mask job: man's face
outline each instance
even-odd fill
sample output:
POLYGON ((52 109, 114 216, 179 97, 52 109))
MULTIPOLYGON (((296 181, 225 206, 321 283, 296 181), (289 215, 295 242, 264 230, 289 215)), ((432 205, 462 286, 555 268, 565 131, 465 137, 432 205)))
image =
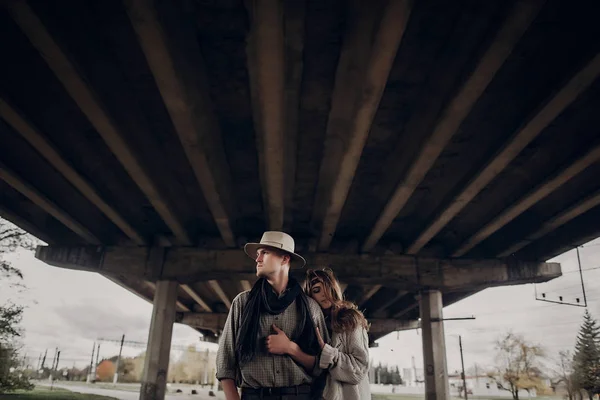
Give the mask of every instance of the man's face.
POLYGON ((260 248, 257 250, 256 265, 256 275, 260 278, 266 278, 281 272, 284 267, 289 261, 289 255, 285 254, 281 254, 267 247, 268 248, 260 248))

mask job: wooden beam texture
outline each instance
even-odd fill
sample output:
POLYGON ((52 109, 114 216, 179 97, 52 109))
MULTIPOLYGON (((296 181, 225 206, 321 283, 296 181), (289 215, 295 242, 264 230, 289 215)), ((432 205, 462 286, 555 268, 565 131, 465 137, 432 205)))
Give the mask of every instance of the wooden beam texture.
POLYGON ((188 57, 181 54, 171 54, 180 50, 183 37, 177 45, 178 36, 168 38, 168 33, 174 26, 165 26, 159 22, 158 13, 152 0, 128 0, 126 3, 129 16, 165 104, 183 148, 224 242, 229 247, 236 247, 229 207, 232 208, 231 178, 222 143, 220 128, 213 110, 204 64, 201 59, 201 51, 195 38, 190 42, 196 45, 188 51, 188 57))
POLYGON ((40 154, 48 161, 48 163, 58 171, 111 221, 118 227, 136 244, 141 245, 146 244, 142 234, 133 227, 111 206, 105 201, 93 186, 70 165, 58 152, 50 141, 35 128, 33 124, 24 117, 11 106, 4 99, 0 98, 0 116, 12 126, 14 130, 18 133, 40 154))
POLYGON ((500 229, 553 192, 561 187, 571 179, 586 169, 586 168, 600 160, 600 146, 597 146, 555 175, 539 185, 528 194, 504 211, 469 238, 453 253, 452 257, 458 257, 462 256, 500 229))
POLYGON ((504 147, 467 185, 450 203, 445 209, 418 237, 409 247, 407 251, 408 254, 416 254, 459 213, 495 178, 509 165, 526 146, 530 143, 590 86, 600 75, 600 54, 595 57, 564 86, 556 95, 552 97, 538 113, 506 143, 504 147))
MULTIPOLYGON (((488 287, 547 281, 561 276, 560 264, 491 259, 487 260, 452 259, 439 259, 409 256, 371 256, 316 253, 305 255, 311 264, 331 267, 339 279, 350 284, 373 285, 379 284, 411 292, 426 287, 450 291, 465 291, 488 287)), ((182 247, 165 249, 164 262, 160 279, 187 282, 218 280, 228 281, 253 278, 255 274, 253 262, 242 252, 237 250, 216 251, 182 247)), ((148 276, 150 267, 148 263, 149 247, 108 247, 86 246, 75 247, 61 246, 39 246, 36 252, 37 258, 51 265, 66 268, 99 272, 105 274, 120 274, 143 278, 148 276)))
POLYGON ((24 0, 8 1, 8 8, 14 20, 47 63, 49 67, 81 110, 134 181, 149 200, 159 215, 177 238, 181 244, 191 244, 191 240, 180 221, 141 164, 131 147, 124 139, 118 128, 90 86, 80 74, 59 45, 49 33, 43 23, 24 0))
POLYGON ((318 249, 322 251, 326 250, 330 245, 345 203, 377 110, 406 27, 411 9, 409 1, 405 0, 389 1, 373 41, 370 34, 376 22, 377 15, 372 4, 365 2, 350 2, 350 23, 347 30, 337 70, 331 110, 328 121, 324 151, 319 174, 319 178, 314 208, 313 225, 321 227, 318 249))
POLYGON ((513 11, 507 18, 505 24, 498 32, 492 44, 483 56, 473 72, 444 110, 432 133, 423 146, 387 204, 367 239, 362 247, 363 252, 370 252, 409 200, 413 193, 422 181, 452 137, 469 114, 475 104, 498 72, 537 14, 544 1, 534 1, 530 2, 517 2, 513 11))

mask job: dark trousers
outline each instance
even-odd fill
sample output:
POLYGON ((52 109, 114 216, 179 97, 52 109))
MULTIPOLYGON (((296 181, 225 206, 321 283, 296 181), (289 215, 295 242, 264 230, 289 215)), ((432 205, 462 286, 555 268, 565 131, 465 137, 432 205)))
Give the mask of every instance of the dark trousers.
POLYGON ((265 388, 259 389, 243 388, 242 393, 241 400, 311 400, 311 387, 308 385, 300 385, 300 386, 280 388, 265 388))
POLYGON ((310 394, 302 394, 294 395, 296 394, 274 395, 270 395, 252 394, 242 393, 241 400, 311 400, 310 394))

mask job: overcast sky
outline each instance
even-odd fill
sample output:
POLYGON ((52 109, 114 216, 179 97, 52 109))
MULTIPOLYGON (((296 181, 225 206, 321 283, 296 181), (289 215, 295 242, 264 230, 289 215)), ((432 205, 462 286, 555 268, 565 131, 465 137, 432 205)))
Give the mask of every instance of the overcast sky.
MULTIPOLYGON (((127 340, 146 342, 152 309, 151 304, 95 273, 75 271, 51 267, 35 259, 32 253, 22 251, 6 257, 24 273, 24 282, 28 289, 19 293, 13 291, 0 293, 0 304, 9 298, 27 307, 22 325, 25 330, 24 349, 33 365, 37 365, 39 354, 48 349, 47 365, 51 364, 56 346, 61 350, 60 367, 76 365, 82 367, 89 364, 92 346, 96 338, 119 339, 124 332, 127 340)), ((448 365, 451 372, 460 368, 458 335, 462 335, 466 368, 477 363, 482 368, 493 364, 493 341, 508 330, 524 335, 526 339, 542 345, 552 358, 562 349, 571 350, 584 312, 583 308, 552 304, 535 300, 533 284, 517 286, 487 289, 445 309, 444 318, 467 317, 475 316, 475 320, 447 321, 445 325, 448 365)), ((422 368, 421 338, 419 329, 389 335, 379 340, 379 347, 370 350, 373 361, 410 368, 413 356, 418 368, 422 368)), ((545 292, 548 299, 557 299, 560 294, 565 302, 574 302, 578 296, 583 302, 576 255, 574 249, 552 260, 562 264, 563 276, 546 284, 537 285, 538 295, 545 292)), ((580 248, 581 260, 584 273, 589 310, 595 318, 600 317, 600 238, 580 248)), ((216 349, 216 345, 200 342, 199 333, 188 327, 176 323, 173 336, 173 345, 196 344, 198 349, 216 349)), ((118 345, 101 343, 100 358, 118 354, 118 345)), ((128 357, 142 352, 143 348, 126 346, 122 352, 128 357)))

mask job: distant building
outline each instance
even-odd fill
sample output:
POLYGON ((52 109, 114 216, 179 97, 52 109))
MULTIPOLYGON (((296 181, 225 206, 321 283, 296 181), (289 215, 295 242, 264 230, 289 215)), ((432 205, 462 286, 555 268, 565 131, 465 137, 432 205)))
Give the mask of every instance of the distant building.
MULTIPOLYGON (((477 376, 466 376, 465 380, 469 396, 470 395, 480 397, 489 397, 512 398, 512 394, 508 391, 501 389, 494 379, 486 375, 479 375, 477 376)), ((460 374, 451 374, 449 377, 450 395, 454 397, 464 397, 463 386, 463 381, 460 374)), ((522 390, 519 391, 519 398, 525 399, 538 397, 535 389, 531 389, 530 391, 522 390)))

